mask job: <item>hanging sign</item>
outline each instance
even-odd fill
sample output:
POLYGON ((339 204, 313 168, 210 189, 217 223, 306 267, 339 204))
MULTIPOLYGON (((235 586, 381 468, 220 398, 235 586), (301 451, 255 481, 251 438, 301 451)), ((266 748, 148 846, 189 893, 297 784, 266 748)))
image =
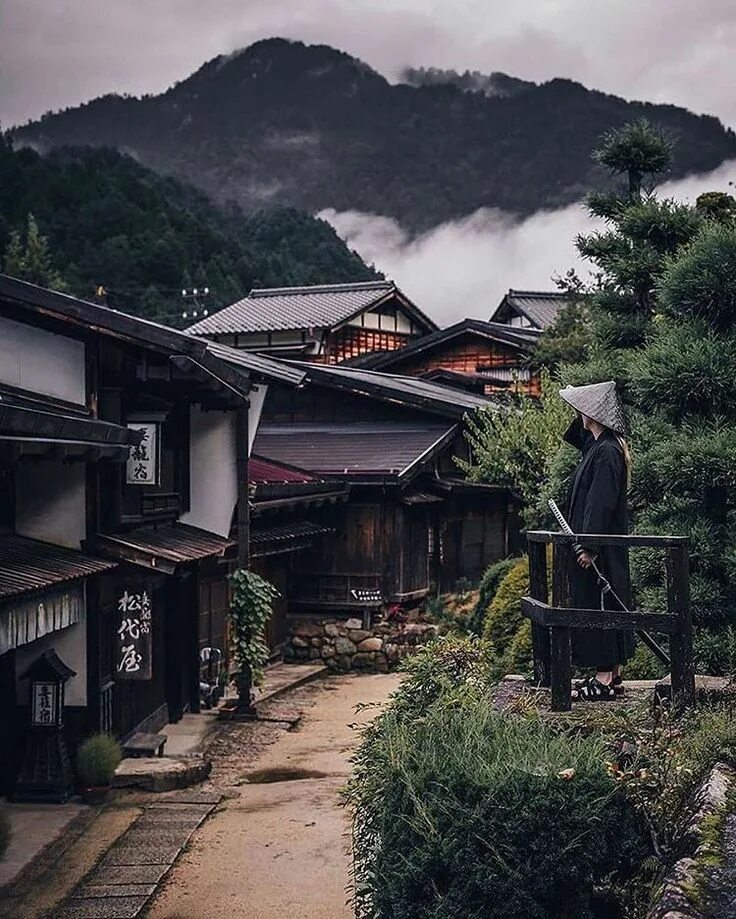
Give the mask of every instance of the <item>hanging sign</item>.
POLYGON ((139 445, 131 447, 126 467, 126 483, 134 485, 158 485, 159 475, 158 471, 159 463, 159 425, 154 422, 128 422, 127 428, 143 434, 143 439, 139 445))
POLYGON ((138 592, 129 593, 126 589, 118 601, 119 623, 116 635, 115 666, 115 680, 149 680, 152 676, 152 608, 150 595, 147 590, 143 589, 138 592))
POLYGON ((32 714, 31 725, 47 727, 57 726, 57 698, 59 690, 59 684, 54 682, 32 682, 32 714))

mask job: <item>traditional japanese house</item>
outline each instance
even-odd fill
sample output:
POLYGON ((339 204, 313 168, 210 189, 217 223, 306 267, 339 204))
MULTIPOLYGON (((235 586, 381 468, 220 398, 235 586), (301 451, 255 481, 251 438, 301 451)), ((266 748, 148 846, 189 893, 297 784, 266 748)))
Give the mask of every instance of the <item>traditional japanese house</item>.
MULTIPOLYGON (((247 491, 247 460, 269 380, 297 386, 305 376, 301 370, 221 346, 95 305, 0 275, 0 673, 2 717, 21 736, 28 721, 28 690, 19 677, 32 659, 51 647, 72 672, 66 687, 67 731, 73 744, 83 734, 102 729, 123 737, 140 728, 155 728, 198 707, 201 645, 225 647, 226 577, 233 559, 246 564, 250 545, 247 491)), ((17 765, 14 752, 5 752, 5 784, 17 765)))
POLYGON ((368 355, 356 362, 361 368, 418 377, 481 395, 488 395, 509 390, 515 390, 536 394, 539 390, 539 377, 529 370, 529 357, 539 336, 538 330, 521 328, 473 319, 464 320, 415 340, 400 351, 368 355))
POLYGON ((379 605, 417 603, 435 591, 451 589, 461 579, 477 582, 489 563, 517 549, 519 524, 516 506, 503 488, 468 484, 459 472, 455 457, 465 452, 462 424, 464 413, 493 406, 489 400, 418 379, 354 368, 301 365, 307 372, 306 384, 297 390, 272 384, 266 399, 254 447, 254 454, 280 466, 305 471, 311 478, 349 484, 349 497, 309 514, 310 521, 326 530, 320 538, 294 556, 287 576, 289 613, 298 614, 348 613, 366 609, 365 596, 379 597, 379 605))
POLYGON ((509 289, 489 318, 491 322, 503 324, 516 328, 543 331, 553 324, 563 306, 569 302, 569 294, 562 291, 529 291, 509 289))
POLYGON ((201 320, 190 327, 189 332, 238 348, 333 365, 369 352, 398 350, 422 335, 435 331, 437 327, 392 281, 372 281, 360 283, 253 290, 243 299, 201 320))

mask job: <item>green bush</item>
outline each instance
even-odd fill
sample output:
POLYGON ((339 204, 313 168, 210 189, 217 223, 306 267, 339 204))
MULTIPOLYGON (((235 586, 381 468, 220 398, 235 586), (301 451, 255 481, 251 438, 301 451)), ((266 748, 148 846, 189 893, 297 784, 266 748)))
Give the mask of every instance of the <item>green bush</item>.
POLYGON ((521 598, 529 593, 529 564, 527 556, 517 561, 500 583, 497 591, 487 611, 483 633, 483 637, 491 642, 498 654, 503 654, 524 621, 521 612, 521 598))
POLYGON ((498 561, 489 566, 483 574, 479 587, 479 595, 476 605, 468 622, 468 630, 477 635, 482 635, 487 609, 494 597, 501 582, 519 560, 518 558, 506 558, 498 561))
POLYGON ((10 823, 8 816, 4 809, 0 809, 0 862, 4 857, 8 848, 11 834, 10 823))
POLYGON ((354 759, 355 769, 346 794, 353 807, 355 906, 357 919, 498 919, 515 916, 537 919, 590 916, 595 886, 617 871, 636 845, 631 814, 606 768, 602 744, 594 738, 562 733, 538 717, 512 718, 494 711, 486 693, 454 693, 451 699, 440 695, 418 718, 405 718, 391 707, 370 726, 354 759))
POLYGON ((111 736, 100 734, 91 737, 81 744, 77 753, 77 772, 80 780, 85 786, 96 787, 109 785, 122 756, 120 745, 111 736))

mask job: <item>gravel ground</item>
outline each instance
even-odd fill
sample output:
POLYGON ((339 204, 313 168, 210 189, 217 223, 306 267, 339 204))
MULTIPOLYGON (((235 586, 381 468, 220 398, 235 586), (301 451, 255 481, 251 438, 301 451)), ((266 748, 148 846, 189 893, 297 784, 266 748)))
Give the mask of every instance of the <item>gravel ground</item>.
POLYGON ((300 723, 290 731, 286 723, 220 724, 209 739, 207 751, 214 764, 208 784, 226 796, 218 810, 199 829, 161 887, 147 913, 151 919, 328 919, 348 919, 353 913, 347 904, 350 866, 347 815, 339 805, 339 790, 349 774, 349 757, 358 739, 352 724, 369 721, 369 713, 355 715, 358 703, 384 702, 401 680, 394 674, 324 678, 263 706, 262 713, 272 718, 302 716, 300 723))

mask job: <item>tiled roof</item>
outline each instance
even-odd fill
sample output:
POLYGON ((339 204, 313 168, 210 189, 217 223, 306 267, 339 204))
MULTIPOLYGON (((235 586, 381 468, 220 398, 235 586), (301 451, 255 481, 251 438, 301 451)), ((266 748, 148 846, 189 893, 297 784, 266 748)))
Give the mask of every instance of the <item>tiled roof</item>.
POLYGON ((305 471, 260 457, 252 455, 249 459, 248 466, 249 480, 251 484, 262 483, 272 484, 277 483, 294 483, 301 484, 317 481, 314 476, 305 471))
POLYGON ((157 559, 175 565, 213 556, 223 556, 228 549, 235 545, 234 541, 202 529, 179 523, 160 526, 140 528, 124 533, 98 535, 95 541, 99 548, 135 563, 140 555, 157 559))
POLYGON ((52 586, 103 572, 116 567, 116 563, 88 556, 78 551, 11 534, 0 537, 0 599, 52 586))
POLYGON ((529 352, 538 339, 540 333, 535 329, 512 327, 506 324, 475 319, 467 318, 448 327, 416 339, 400 349, 361 356, 348 366, 362 369, 383 370, 402 363, 408 359, 434 348, 439 347, 461 335, 475 335, 515 347, 524 352, 529 352))
POLYGON ((527 291, 510 289, 489 319, 493 319, 501 310, 506 305, 517 311, 527 318, 537 329, 545 329, 554 322, 560 309, 570 299, 566 293, 559 291, 527 291))
POLYGON ((312 364, 299 364, 293 361, 293 365, 303 367, 310 382, 347 390, 356 393, 363 393, 388 401, 399 402, 451 418, 460 418, 466 413, 482 408, 488 408, 492 403, 488 399, 418 378, 368 370, 362 368, 312 364))
POLYGON ((307 521, 293 521, 285 523, 262 527, 255 527, 251 530, 250 539, 252 546, 256 548, 267 543, 283 542, 326 534, 333 531, 329 528, 307 521))
POLYGON ((434 323, 420 312, 397 288, 392 281, 371 281, 356 283, 286 288, 254 289, 244 298, 197 322, 188 329, 190 333, 202 336, 316 328, 331 328, 372 306, 392 294, 399 294, 411 313, 430 329, 436 328, 434 323))
POLYGON ((253 449, 261 456, 292 465, 298 465, 315 473, 343 476, 366 474, 391 475, 403 475, 418 461, 449 440, 457 426, 416 423, 319 423, 297 424, 260 424, 253 449))
POLYGON ((217 342, 208 342, 206 349, 211 355, 249 374, 298 386, 305 378, 305 372, 283 361, 251 352, 227 346, 217 342))

